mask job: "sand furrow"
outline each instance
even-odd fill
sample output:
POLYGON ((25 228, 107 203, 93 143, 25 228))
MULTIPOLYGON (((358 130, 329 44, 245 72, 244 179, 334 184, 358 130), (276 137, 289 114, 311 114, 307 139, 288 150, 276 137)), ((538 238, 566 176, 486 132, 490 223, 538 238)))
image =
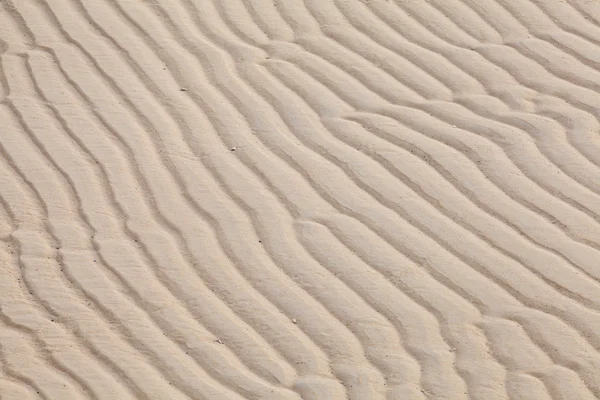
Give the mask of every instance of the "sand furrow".
MULTIPOLYGON (((371 101, 365 99, 365 93, 360 94, 362 95, 356 96, 361 99, 363 104, 368 104, 372 105, 373 104, 373 100, 377 100, 376 99, 372 99, 371 101)), ((321 75, 324 71, 323 67, 319 67, 318 71, 321 75)), ((334 80, 329 82, 335 82, 335 85, 338 86, 341 84, 334 78, 334 80)), ((423 108, 425 107, 419 104, 414 104, 411 106, 417 106, 417 108, 423 108)), ((290 59, 289 54, 290 53, 286 53, 284 57, 288 60, 290 59)), ((466 102, 461 100, 461 104, 465 104, 466 102)), ((344 85, 345 89, 346 88, 350 87, 348 85, 344 85)), ((334 72, 332 76, 336 76, 334 72)), ((354 85, 355 90, 356 89, 356 85, 354 85)), ((363 106, 363 108, 369 108, 364 106, 363 106)), ((524 168, 526 167, 521 167, 524 168)))
MULTIPOLYGON (((463 104, 465 103, 463 102, 462 102, 463 104)), ((513 32, 512 30, 511 32, 513 32)))
MULTIPOLYGON (((104 242, 103 238, 101 237, 106 234, 102 232, 98 232, 100 233, 94 233, 94 236, 101 236, 97 240, 101 248, 103 247, 107 247, 110 249, 116 249, 119 247, 114 247, 114 244, 104 242)), ((191 352, 198 352, 193 350, 195 346, 193 342, 195 340, 193 336, 189 336, 194 333, 192 332, 187 332, 187 336, 189 337, 189 341, 186 343, 186 347, 187 346, 193 347, 192 348, 191 352)), ((165 308, 160 306, 160 299, 156 298, 154 299, 158 304, 155 305, 158 311, 161 308, 165 308)), ((223 346, 216 345, 208 346, 210 349, 210 347, 214 347, 216 349, 223 346)), ((241 384, 242 386, 246 385, 246 384, 238 382, 235 384, 241 384)), ((184 326, 189 324, 187 323, 183 323, 184 326)), ((165 310, 160 310, 160 312, 165 312, 165 310)), ((170 321, 170 324, 173 324, 173 321, 170 321)), ((100 215, 106 214, 104 213, 100 213, 100 215)), ((120 268, 116 267, 114 267, 118 270, 120 268)), ((131 273, 135 273, 135 271, 131 271, 131 273)), ((151 290, 151 288, 147 288, 147 290, 151 290)), ((218 369, 222 371, 223 368, 218 369)), ((182 326, 182 323, 178 324, 182 326)), ((208 338, 204 340, 210 340, 208 338)), ((135 261, 132 262, 135 264, 135 261)), ((212 341, 214 342, 214 338, 212 341)), ((138 277, 139 279, 139 274, 138 277)))
MULTIPOLYGON (((373 102, 377 100, 376 99, 366 100, 369 98, 368 93, 363 93, 357 98, 360 98, 362 103, 364 104, 368 104, 368 106, 363 106, 363 108, 368 108, 372 107, 373 102)), ((323 76, 321 75, 325 72, 324 71, 323 67, 319 67, 318 72, 319 70, 319 75, 323 76)), ((286 60, 290 60, 289 53, 285 55, 286 60)), ((331 81, 328 80, 327 82, 336 82, 334 86, 339 86, 335 80, 331 81)), ((426 108, 425 106, 419 105, 418 108, 426 108)), ((344 88, 348 88, 350 86, 346 85, 345 84, 344 88)), ((314 73, 311 73, 312 76, 315 76, 314 73)), ((324 81, 320 80, 324 83, 326 82, 324 81)), ((377 111, 381 112, 381 109, 377 111)), ((338 93, 341 91, 337 91, 338 93)), ((355 88, 356 90, 356 85, 355 88)))
MULTIPOLYGON (((115 245, 120 236, 111 229, 104 229, 94 231, 94 240, 100 249, 99 254, 103 263, 107 264, 112 271, 117 275, 121 270, 120 276, 121 280, 125 280, 131 282, 130 287, 133 286, 137 279, 141 278, 140 271, 129 271, 129 268, 123 268, 126 266, 141 264, 140 260, 130 259, 126 259, 120 261, 124 265, 115 264, 111 265, 106 262, 112 254, 128 253, 132 251, 121 245, 115 245), (106 241, 105 237, 112 237, 106 241)), ((202 330, 194 331, 189 331, 191 316, 178 321, 175 317, 165 321, 161 321, 163 329, 167 329, 167 333, 171 336, 176 337, 181 336, 180 351, 188 353, 190 347, 194 348, 193 343, 194 339, 202 338, 207 342, 211 341, 211 336, 202 330), (177 328, 175 331, 168 332, 169 328, 177 328), (187 327, 188 329, 181 330, 181 327, 187 327)), ((138 290, 152 291, 153 309, 159 312, 155 312, 160 319, 164 319, 165 308, 164 304, 176 302, 175 298, 161 298, 158 296, 159 290, 154 288, 147 283, 144 289, 139 288, 138 290)), ((217 365, 216 369, 219 371, 225 366, 230 364, 230 360, 225 357, 211 357, 211 353, 209 350, 208 354, 202 354, 202 361, 208 356, 210 361, 203 361, 209 364, 213 363, 217 365)), ((128 316, 123 315, 118 319, 123 320, 136 320, 135 329, 140 329, 137 325, 144 325, 144 316, 139 314, 135 316, 136 310, 132 310, 133 314, 128 316)), ((87 195, 98 200, 103 196, 91 187, 83 187, 77 192, 87 195)), ((92 225, 100 224, 100 221, 96 222, 99 216, 105 218, 106 213, 102 212, 91 213, 90 218, 92 225)), ((195 376, 200 375, 187 360, 179 359, 178 363, 185 366, 195 376)), ((245 378, 241 376, 237 376, 235 380, 236 384, 243 386, 251 386, 252 384, 248 382, 243 382, 245 378)), ((173 316, 180 315, 186 316, 182 310, 174 306, 169 307, 173 316)), ((147 324, 140 332, 145 331, 152 331, 153 327, 147 324)), ((127 307, 123 303, 116 311, 121 312, 127 307)), ((214 346, 206 346, 208 351, 211 347, 215 350, 222 346, 212 345, 214 346)), ((87 202, 83 197, 83 209, 85 210, 87 202)), ((75 187, 79 186, 76 177, 74 177, 75 187)), ((84 166, 72 169, 81 170, 85 170, 84 166)), ((92 181, 91 177, 82 182, 88 182, 92 181)), ((128 298, 132 296, 132 293, 127 293, 128 298)), ((154 348, 150 344, 144 346, 154 348)), ((201 393, 207 391, 204 388, 201 393)), ((263 391, 268 389, 264 387, 263 391)), ((272 387, 270 390, 274 391, 272 387)))
POLYGON ((372 139, 365 144, 358 135, 345 135, 358 148, 365 146, 363 151, 378 160, 393 173, 400 175, 416 191, 448 216, 461 224, 467 224, 474 233, 488 237, 494 246, 500 245, 506 252, 521 259, 525 264, 534 266, 539 258, 553 259, 552 263, 560 263, 567 268, 578 267, 569 261, 562 248, 569 247, 568 253, 577 254, 584 250, 580 245, 572 243, 566 233, 552 223, 526 208, 522 207, 508 195, 489 183, 486 178, 465 156, 427 138, 413 135, 403 127, 381 117, 365 114, 353 114, 347 119, 358 122, 370 132, 382 138, 384 142, 372 139), (428 180, 419 175, 427 173, 427 167, 417 161, 417 157, 431 166, 444 178, 437 179, 431 175, 428 180), (453 189, 461 192, 465 197, 456 196, 456 201, 460 201, 463 205, 453 205, 454 194, 453 189), (470 181, 478 184, 477 192, 462 183, 470 181), (473 210, 471 205, 462 202, 473 202, 480 210, 469 211, 469 218, 464 214, 468 210, 473 210), (562 262, 550 256, 545 252, 550 252, 560 257, 562 262), (404 164, 412 164, 414 160, 418 164, 404 168, 404 164), (512 227, 514 231, 507 231, 503 224, 512 227), (447 188, 442 197, 439 190, 443 188, 447 188), (456 173, 462 174, 463 178, 455 178, 456 173), (385 148, 385 152, 375 152, 381 148, 385 148), (485 210, 489 216, 480 212, 485 210), (519 217, 511 219, 510 215, 519 217), (494 221, 493 216, 500 221, 494 221))
POLYGON ((0 398, 14 399, 387 399, 600 399, 600 148, 598 115, 600 8, 584 0, 434 0, 423 2, 400 0, 193 0, 155 1, 11 0, 0 3, 0 264, 0 398))
MULTIPOLYGON (((295 90, 300 93, 309 92, 310 90, 305 87, 303 88, 295 84, 299 79, 293 79, 294 71, 289 69, 278 71, 275 68, 276 73, 280 78, 289 82, 294 89, 295 90)), ((356 148, 361 149, 365 147, 369 149, 371 154, 373 154, 372 148, 376 146, 373 142, 369 143, 362 138, 369 137, 360 132, 356 132, 356 133, 353 137, 354 141, 350 145, 356 148)), ((355 130, 350 127, 346 124, 342 127, 338 122, 338 127, 332 129, 338 134, 337 136, 342 138, 342 139, 355 130)), ((477 233, 485 235, 494 232, 494 229, 484 228, 478 228, 477 233)), ((516 248, 513 244, 509 246, 502 246, 506 249, 511 249, 510 251, 516 248)), ((315 99, 311 99, 313 104, 319 105, 319 100, 315 99)), ((435 201, 430 203, 438 204, 438 209, 441 202, 439 199, 435 201)), ((595 285, 591 292, 593 293, 596 289, 595 285)), ((496 246, 496 243, 492 243, 492 245, 496 246)), ((449 194, 445 194, 446 198, 449 194)), ((334 127, 335 125, 329 125, 334 127)))
POLYGON ((23 339, 20 332, 3 325, 0 329, 0 340, 2 343, 2 352, 6 370, 22 381, 27 382, 38 392, 42 398, 93 398, 84 394, 79 388, 63 376, 55 372, 54 368, 44 364, 37 356, 35 346, 23 339))
MULTIPOLYGON (((506 35, 514 35, 516 30, 517 31, 519 30, 514 27, 509 27, 504 23, 500 26, 503 26, 506 30, 506 35)), ((575 175, 578 176, 585 177, 587 173, 585 169, 579 169, 575 175)), ((372 30, 374 29, 370 27, 375 27, 379 26, 375 23, 373 23, 369 25, 368 24, 366 29, 372 30)), ((446 76, 450 77, 453 81, 456 77, 452 73, 446 72, 446 76)), ((552 150, 555 148, 553 147, 542 146, 542 151, 547 150, 552 150)), ((551 158, 553 162, 557 162, 560 164, 560 157, 555 157, 551 158)), ((344 15, 351 20, 353 13, 347 13, 344 15)), ((572 159, 577 159, 577 155, 575 153, 574 157, 569 157, 572 159)), ((480 96, 473 100, 480 101, 480 96)), ((564 62, 564 56, 561 61, 560 66, 564 62)), ((575 77, 578 75, 572 74, 569 76, 575 77)), ((559 56, 559 54, 553 53, 554 56, 559 56)), ((531 135, 537 138, 537 137, 541 135, 531 135)), ((548 62, 548 56, 544 59, 548 62)), ((588 180, 588 182, 594 182, 594 180, 588 180)), ((477 3, 478 6, 483 6, 479 3, 477 3)), ((595 169, 592 165, 592 171, 595 169)), ((465 104, 463 101, 462 103, 464 106, 465 104)), ((524 26, 525 29, 529 28, 524 26)), ((510 42, 505 42, 506 43, 512 43, 510 42)), ((517 42, 521 43, 522 41, 517 42)), ((580 77, 582 74, 579 74, 580 77)), ((553 65, 553 63, 549 65, 553 65)), ((503 22, 505 21, 502 19, 503 22)), ((590 167, 590 165, 587 166, 590 167)))
POLYGON ((11 170, 3 168, 3 176, 2 187, 10 191, 2 191, 2 196, 10 205, 6 207, 11 219, 15 221, 7 239, 5 253, 7 264, 15 267, 3 270, 2 291, 6 293, 10 291, 14 295, 2 302, 1 309, 4 320, 9 326, 19 329, 24 337, 30 337, 43 357, 52 367, 62 371, 86 389, 92 398, 108 399, 118 397, 125 399, 133 397, 118 384, 114 383, 115 377, 103 370, 85 348, 78 344, 76 339, 64 329, 63 323, 55 313, 48 314, 38 303, 32 290, 31 282, 27 275, 22 275, 30 263, 21 257, 28 257, 24 247, 20 245, 21 238, 31 238, 34 231, 30 221, 24 223, 21 209, 14 208, 14 204, 22 204, 28 210, 29 220, 33 219, 35 204, 31 204, 29 200, 19 188, 8 178, 11 174, 11 170))
MULTIPOLYGON (((82 294, 86 284, 81 284, 74 275, 82 268, 90 268, 95 257, 85 253, 93 252, 84 240, 88 235, 83 228, 77 224, 76 208, 64 207, 70 203, 62 187, 63 193, 56 203, 43 203, 48 212, 47 221, 48 227, 53 234, 53 244, 39 238, 34 229, 30 235, 26 232, 19 238, 21 246, 27 246, 23 251, 23 263, 27 265, 31 275, 32 292, 43 300, 60 318, 65 318, 69 315, 80 315, 83 322, 76 325, 79 333, 101 348, 112 340, 119 345, 121 354, 117 359, 124 364, 129 364, 128 370, 134 361, 141 361, 125 343, 117 337, 109 326, 110 317, 95 307, 96 302, 93 296, 82 294), (49 258, 39 256, 49 251, 57 255, 49 258), (45 267, 47 263, 56 264, 54 268, 45 267), (69 217, 65 219, 61 214, 67 213, 71 211, 69 217), (86 256, 84 260, 79 259, 82 252, 86 256), (53 250, 55 246, 59 248, 58 252, 53 250)), ((57 181, 60 177, 38 172, 37 165, 45 165, 39 159, 42 155, 31 146, 22 146, 17 148, 18 143, 9 136, 2 139, 7 152, 15 156, 15 165, 23 170, 23 174, 33 185, 41 198, 45 198, 49 189, 55 192, 60 185, 57 181), (23 165, 26 159, 38 161, 34 164, 23 165), (57 186, 52 190, 53 184, 57 186), (23 152, 27 152, 27 158, 23 152)), ((148 374, 153 368, 149 365, 139 370, 140 374, 145 369, 148 374)), ((155 374, 159 383, 162 379, 159 374, 155 374)), ((111 352, 105 351, 108 357, 113 356, 111 352)), ((153 391, 153 387, 148 387, 144 390, 153 391)), ((172 390, 163 390, 166 394, 172 390)), ((55 172, 48 168, 48 172, 55 172)))
MULTIPOLYGON (((241 292, 237 293, 240 295, 243 293, 241 292)), ((251 315, 255 313, 251 313, 250 317, 251 316, 252 316, 254 315, 251 315)), ((163 255, 163 257, 164 257, 164 256, 163 255)), ((231 283, 230 282, 230 284, 231 284, 231 283)))
MULTIPOLYGON (((121 312, 127 310, 126 302, 119 298, 118 290, 113 289, 108 278, 97 273, 95 268, 92 273, 84 274, 77 267, 93 263, 102 266, 105 261, 101 258, 97 260, 97 254, 88 255, 80 250, 74 250, 67 247, 60 251, 65 264, 70 263, 74 266, 70 269, 72 276, 80 285, 81 289, 100 304, 102 309, 107 312, 111 319, 115 317, 114 307, 121 312), (107 291, 98 291, 93 289, 94 285, 102 287, 107 291)), ((84 210, 92 197, 98 200, 99 196, 96 188, 88 186, 82 189, 79 177, 69 175, 67 170, 78 170, 85 182, 93 182, 90 176, 85 177, 86 169, 80 165, 71 165, 55 161, 56 159, 67 160, 60 157, 60 153, 69 150, 74 154, 78 154, 76 150, 61 142, 61 138, 52 134, 52 122, 48 120, 48 116, 32 110, 31 112, 22 114, 36 118, 36 122, 46 126, 46 135, 41 135, 35 127, 30 126, 38 146, 42 148, 47 157, 69 182, 70 186, 75 189, 75 194, 81 205, 80 210, 84 210)), ((14 91, 22 93, 25 98, 12 100, 18 110, 29 109, 34 109, 36 105, 27 99, 31 94, 27 88, 17 86, 14 91)), ((96 226, 95 217, 99 215, 104 216, 111 214, 104 209, 100 208, 90 215, 82 211, 81 215, 89 229, 96 226)), ((145 331, 152 328, 143 324, 143 318, 130 312, 115 318, 121 321, 135 320, 134 328, 141 328, 145 331)), ((102 236, 104 232, 92 229, 90 237, 102 236)), ((149 343, 144 345, 150 348, 160 348, 165 346, 154 343, 149 343)), ((9 78, 14 82, 19 82, 19 77, 12 74, 9 78)), ((152 335, 153 338, 160 338, 160 335, 152 335)), ((77 157, 69 161, 76 163, 77 157)), ((106 226, 108 221, 103 217, 106 226)), ((133 331, 129 330, 130 336, 133 331)))
MULTIPOLYGON (((62 334, 48 328, 55 324, 67 327, 65 323, 66 319, 62 318, 55 312, 50 303, 44 300, 36 294, 35 287, 34 274, 30 272, 34 258, 41 259, 38 255, 44 252, 44 236, 37 240, 38 248, 31 246, 31 239, 39 234, 40 228, 44 229, 44 225, 36 226, 41 218, 37 216, 38 212, 36 208, 40 206, 29 200, 36 195, 25 190, 26 180, 22 184, 5 179, 2 185, 2 197, 9 202, 12 216, 14 215, 16 229, 12 235, 13 239, 12 251, 16 254, 16 262, 19 273, 14 278, 17 282, 12 283, 20 286, 25 291, 29 293, 29 300, 26 295, 24 299, 15 296, 15 302, 3 304, 3 312, 13 323, 31 331, 36 332, 48 343, 48 336, 58 342, 60 347, 68 347, 73 348, 81 355, 85 353, 62 334), (40 315, 36 309, 36 302, 48 311, 40 315), (33 250, 33 256, 28 253, 33 250), (29 238, 27 242, 22 241, 29 238), (29 307, 24 305, 30 303, 29 307)), ((93 372, 95 367, 94 363, 87 359, 88 371, 93 372)), ((86 345, 84 340, 82 344, 94 353, 94 349, 86 345)), ((9 178, 9 170, 5 169, 4 177, 9 178)), ((76 369, 76 365, 71 359, 71 368, 76 369)), ((48 257, 47 262, 54 263, 50 259, 56 257, 48 257)), ((50 244, 45 247, 49 249, 54 247, 50 244)), ((73 332, 78 336, 77 331, 73 332)))
POLYGON ((15 381, 3 378, 0 378, 0 391, 3 395, 3 399, 10 400, 29 400, 38 399, 42 398, 34 389, 25 384, 15 381))

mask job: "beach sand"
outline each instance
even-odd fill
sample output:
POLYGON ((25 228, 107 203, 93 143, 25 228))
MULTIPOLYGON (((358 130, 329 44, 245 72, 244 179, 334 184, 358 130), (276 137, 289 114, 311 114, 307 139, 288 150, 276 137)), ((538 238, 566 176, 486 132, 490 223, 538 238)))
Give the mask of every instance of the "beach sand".
POLYGON ((255 400, 596 399, 600 392, 600 1, 578 0, 0 0, 0 399, 5 400, 255 400))

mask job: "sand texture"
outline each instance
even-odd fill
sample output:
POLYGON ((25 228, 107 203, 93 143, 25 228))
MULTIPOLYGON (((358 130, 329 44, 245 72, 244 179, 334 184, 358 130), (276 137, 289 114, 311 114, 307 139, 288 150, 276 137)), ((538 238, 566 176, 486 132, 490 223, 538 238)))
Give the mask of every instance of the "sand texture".
POLYGON ((598 399, 600 389, 600 0, 0 0, 0 400, 405 400, 598 399))

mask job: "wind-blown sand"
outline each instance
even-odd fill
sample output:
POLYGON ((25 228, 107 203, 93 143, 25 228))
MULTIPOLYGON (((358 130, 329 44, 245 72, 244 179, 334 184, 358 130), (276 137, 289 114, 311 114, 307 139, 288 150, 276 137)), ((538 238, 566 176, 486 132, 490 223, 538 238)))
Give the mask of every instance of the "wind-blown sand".
POLYGON ((5 400, 132 400, 226 400, 543 399, 588 400, 600 395, 600 1, 588 0, 0 0, 0 399, 5 400))

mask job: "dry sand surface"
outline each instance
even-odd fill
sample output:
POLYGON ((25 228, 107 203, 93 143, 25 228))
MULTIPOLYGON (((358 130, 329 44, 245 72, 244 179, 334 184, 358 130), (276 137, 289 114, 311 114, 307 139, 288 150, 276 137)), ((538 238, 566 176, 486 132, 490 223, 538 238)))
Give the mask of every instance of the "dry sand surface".
POLYGON ((201 400, 545 399, 588 400, 600 397, 600 0, 0 0, 0 399, 5 400, 201 400))

